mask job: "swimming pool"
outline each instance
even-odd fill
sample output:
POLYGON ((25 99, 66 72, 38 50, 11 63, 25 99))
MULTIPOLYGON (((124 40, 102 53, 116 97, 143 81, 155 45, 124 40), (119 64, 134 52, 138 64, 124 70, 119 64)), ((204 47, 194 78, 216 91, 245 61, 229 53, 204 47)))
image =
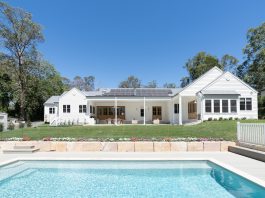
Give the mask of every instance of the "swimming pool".
POLYGON ((69 161, 39 161, 19 161, 0 167, 0 197, 45 197, 113 197, 117 198, 124 197, 143 197, 147 198, 152 197, 194 197, 198 198, 203 197, 264 197, 265 193, 265 188, 258 185, 238 175, 207 160, 193 161, 69 161))

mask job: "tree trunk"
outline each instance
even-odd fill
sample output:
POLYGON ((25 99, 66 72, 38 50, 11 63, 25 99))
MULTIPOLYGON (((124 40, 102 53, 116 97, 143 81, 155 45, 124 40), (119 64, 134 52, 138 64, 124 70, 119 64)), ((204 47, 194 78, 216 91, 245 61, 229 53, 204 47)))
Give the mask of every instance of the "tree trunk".
POLYGON ((26 92, 25 88, 24 77, 25 77, 24 75, 22 62, 21 58, 23 57, 19 57, 19 69, 18 67, 19 73, 19 78, 20 90, 21 88, 20 93, 20 118, 21 120, 25 120, 26 119, 25 104, 26 93, 24 92, 26 92))
POLYGON ((26 119, 25 104, 25 89, 21 87, 20 102, 20 119, 25 120, 26 119))

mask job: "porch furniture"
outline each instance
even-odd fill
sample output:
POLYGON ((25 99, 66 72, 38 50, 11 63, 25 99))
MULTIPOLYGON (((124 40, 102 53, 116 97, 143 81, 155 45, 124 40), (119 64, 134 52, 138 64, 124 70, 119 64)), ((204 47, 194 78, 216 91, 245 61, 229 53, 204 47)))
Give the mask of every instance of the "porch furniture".
POLYGON ((109 118, 105 121, 107 121, 107 124, 112 124, 112 120, 113 119, 109 118))
POLYGON ((132 120, 132 124, 138 124, 138 120, 132 120))
POLYGON ((153 124, 160 124, 160 120, 159 119, 155 119, 154 121, 153 119, 153 124))

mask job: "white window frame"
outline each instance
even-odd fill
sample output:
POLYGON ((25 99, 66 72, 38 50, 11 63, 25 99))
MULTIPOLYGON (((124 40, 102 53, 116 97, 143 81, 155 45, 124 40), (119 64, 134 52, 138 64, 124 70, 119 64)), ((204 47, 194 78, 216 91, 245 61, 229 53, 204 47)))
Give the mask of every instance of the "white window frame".
MULTIPOLYGON (((212 99, 205 99, 204 106, 205 106, 204 111, 205 111, 205 113, 212 113, 213 111, 212 111, 213 110, 212 107, 214 106, 212 105, 212 99), (210 101, 210 105, 211 105, 210 108, 212 110, 210 112, 206 111, 206 107, 208 107, 206 106, 206 101, 210 101)), ((209 106, 208 106, 209 107, 209 106)))
POLYGON ((252 111, 253 109, 253 102, 252 97, 240 97, 239 100, 239 110, 242 111, 252 111), (241 99, 244 99, 244 109, 241 110, 241 99), (250 105, 251 109, 247 109, 248 105, 247 107, 247 100, 250 99, 250 103, 251 107, 250 105))
POLYGON ((87 106, 85 105, 79 105, 79 113, 87 113, 87 106))
POLYGON ((63 113, 71 113, 71 105, 63 105, 63 113))
POLYGON ((55 114, 55 107, 49 107, 49 114, 55 114))

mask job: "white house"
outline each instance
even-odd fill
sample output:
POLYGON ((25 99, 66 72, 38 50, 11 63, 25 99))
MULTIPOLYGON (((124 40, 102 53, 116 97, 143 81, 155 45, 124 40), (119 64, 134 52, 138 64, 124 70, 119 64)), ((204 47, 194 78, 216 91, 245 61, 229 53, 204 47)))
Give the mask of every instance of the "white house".
POLYGON ((0 112, 0 122, 3 126, 3 130, 7 130, 8 124, 8 120, 7 122, 8 118, 8 114, 6 113, 0 112))
POLYGON ((153 123, 176 124, 182 125, 183 123, 222 118, 235 118, 258 119, 257 96, 258 92, 237 77, 229 72, 224 72, 217 67, 214 67, 196 80, 184 88, 169 89, 169 88, 110 88, 87 92, 79 90, 75 88, 58 96, 51 96, 44 104, 44 120, 52 125, 65 124, 93 124, 97 123, 102 124, 108 124, 112 123, 117 124, 149 124, 153 123))

